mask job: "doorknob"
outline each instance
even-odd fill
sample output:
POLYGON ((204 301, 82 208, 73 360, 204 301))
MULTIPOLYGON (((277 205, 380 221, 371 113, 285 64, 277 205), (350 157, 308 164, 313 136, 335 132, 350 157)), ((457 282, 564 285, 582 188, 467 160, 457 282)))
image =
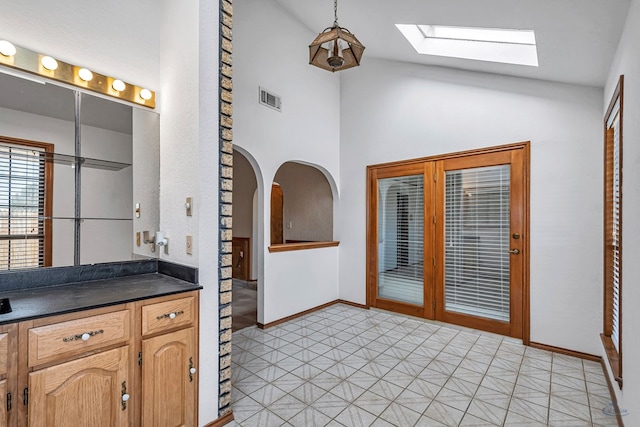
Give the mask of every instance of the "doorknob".
POLYGON ((510 250, 509 253, 516 255, 520 254, 520 250, 518 249, 512 249, 514 250, 510 250))

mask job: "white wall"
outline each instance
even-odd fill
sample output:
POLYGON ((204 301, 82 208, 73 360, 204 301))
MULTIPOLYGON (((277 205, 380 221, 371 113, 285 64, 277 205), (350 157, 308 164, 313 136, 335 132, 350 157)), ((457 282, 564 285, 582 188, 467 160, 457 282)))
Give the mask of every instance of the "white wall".
POLYGON ((218 93, 217 89, 218 31, 218 2, 194 0, 181 1, 165 0, 160 25, 161 41, 160 62, 162 99, 161 103, 160 144, 161 185, 160 192, 160 227, 169 238, 169 255, 161 254, 161 259, 188 265, 199 266, 199 281, 204 288, 201 292, 200 323, 200 359, 199 382, 200 388, 199 423, 203 425, 217 418, 218 400, 218 254, 218 93), (193 216, 187 216, 184 205, 187 197, 193 197, 193 216), (193 255, 186 254, 186 235, 193 235, 193 255))
POLYGON ((366 165, 531 140, 531 255, 531 341, 596 354, 600 353, 599 334, 602 320, 601 285, 602 168, 601 123, 602 90, 598 89, 390 62, 368 58, 361 67, 342 74, 341 123, 341 193, 340 298, 365 304, 366 165))
POLYGON ((233 237, 237 237, 252 238, 253 224, 253 197, 257 188, 256 177, 251 165, 245 157, 236 151, 234 151, 233 166, 234 170, 233 189, 233 237))
MULTIPOLYGON (((629 10, 625 27, 606 85, 603 99, 604 107, 600 110, 603 118, 620 76, 624 73, 623 150, 623 204, 622 293, 622 324, 623 344, 622 348, 623 378, 624 387, 620 391, 609 369, 609 375, 616 391, 619 407, 629 413, 623 419, 626 426, 640 425, 640 411, 637 404, 640 400, 640 342, 637 337, 640 323, 640 312, 637 307, 640 302, 640 289, 637 284, 640 273, 640 264, 637 259, 640 254, 640 218, 638 214, 640 207, 640 140, 640 97, 640 49, 637 41, 640 40, 640 0, 633 0, 629 10)), ((599 352, 606 361, 606 352, 601 348, 599 352)), ((598 266, 603 265, 601 260, 598 266)))
POLYGON ((84 66, 103 74, 120 78, 125 81, 155 90, 159 89, 159 29, 157 25, 162 9, 156 0, 111 0, 79 4, 73 0, 62 0, 54 2, 46 0, 27 0, 18 2, 4 2, 0 16, 0 29, 3 38, 21 46, 56 57, 64 61, 84 66))
POLYGON ((200 257, 203 261, 199 272, 200 282, 205 288, 201 294, 201 324, 208 326, 201 328, 200 347, 201 353, 199 375, 200 385, 199 424, 204 425, 217 418, 218 398, 218 289, 217 285, 218 233, 217 196, 218 156, 217 66, 218 56, 218 3, 204 0, 166 1, 150 0, 111 0, 83 3, 81 8, 75 1, 27 0, 13 3, 0 14, 0 29, 2 37, 24 47, 49 54, 65 61, 82 65, 101 73, 157 91, 158 110, 162 110, 161 122, 160 209, 161 226, 171 239, 168 260, 198 266, 200 257), (186 196, 194 196, 194 217, 185 217, 184 206, 186 196), (194 256, 186 256, 186 234, 194 235, 194 256))
POLYGON ((269 192, 277 170, 286 161, 297 161, 312 164, 329 174, 338 185, 340 179, 339 122, 339 76, 308 65, 308 43, 316 36, 272 1, 248 0, 234 3, 234 143, 250 154, 260 168, 259 198, 258 203, 259 209, 258 230, 263 242, 256 255, 264 257, 258 276, 258 322, 267 323, 280 319, 285 299, 287 312, 295 313, 337 298, 337 284, 328 279, 337 277, 338 259, 330 251, 310 250, 303 254, 290 252, 280 253, 268 253, 270 204, 269 192), (258 104, 258 89, 259 85, 281 96, 283 101, 283 111, 279 112, 258 104), (318 260, 314 255, 322 258, 319 263, 325 267, 322 274, 308 274, 318 260), (287 266, 287 274, 280 268, 287 266))

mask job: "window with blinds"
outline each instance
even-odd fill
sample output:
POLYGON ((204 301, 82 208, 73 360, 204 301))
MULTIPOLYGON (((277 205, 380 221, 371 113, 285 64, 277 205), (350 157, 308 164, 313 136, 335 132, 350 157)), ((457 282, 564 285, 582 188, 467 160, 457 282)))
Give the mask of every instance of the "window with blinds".
POLYGON ((0 147, 0 270, 9 270, 45 266, 45 191, 46 187, 45 160, 45 152, 43 148, 22 146, 2 143, 0 147))
POLYGON ((606 114, 605 119, 605 166, 604 189, 604 329, 602 338, 611 368, 617 382, 622 388, 622 364, 621 360, 622 344, 621 326, 622 314, 621 306, 622 288, 622 157, 623 89, 623 76, 620 76, 619 82, 606 114))
POLYGON ((378 287, 378 297, 422 306, 424 302, 423 258, 424 254, 424 181, 423 174, 382 179, 378 181, 379 198, 378 217, 379 258, 378 287))
POLYGON ((510 320, 510 165, 494 166, 450 171, 446 171, 445 195, 445 310, 502 321, 510 320))

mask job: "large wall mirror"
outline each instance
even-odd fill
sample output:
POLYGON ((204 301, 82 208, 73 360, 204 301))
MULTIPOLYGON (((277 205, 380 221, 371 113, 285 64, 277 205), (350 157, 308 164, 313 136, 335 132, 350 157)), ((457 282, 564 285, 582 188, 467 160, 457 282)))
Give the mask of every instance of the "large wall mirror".
POLYGON ((56 85, 0 73, 0 272, 25 268, 66 266, 131 260, 141 257, 156 257, 159 250, 151 243, 144 243, 143 232, 153 237, 159 226, 159 115, 154 112, 56 85))

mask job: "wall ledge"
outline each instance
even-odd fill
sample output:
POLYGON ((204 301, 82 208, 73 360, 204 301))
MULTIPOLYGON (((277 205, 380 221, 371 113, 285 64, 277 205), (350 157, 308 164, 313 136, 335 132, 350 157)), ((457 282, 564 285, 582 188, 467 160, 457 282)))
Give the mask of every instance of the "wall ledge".
POLYGON ((324 241, 320 242, 315 242, 293 243, 278 244, 269 246, 268 249, 270 253, 283 252, 302 250, 322 248, 331 247, 335 247, 339 246, 340 241, 324 241))

